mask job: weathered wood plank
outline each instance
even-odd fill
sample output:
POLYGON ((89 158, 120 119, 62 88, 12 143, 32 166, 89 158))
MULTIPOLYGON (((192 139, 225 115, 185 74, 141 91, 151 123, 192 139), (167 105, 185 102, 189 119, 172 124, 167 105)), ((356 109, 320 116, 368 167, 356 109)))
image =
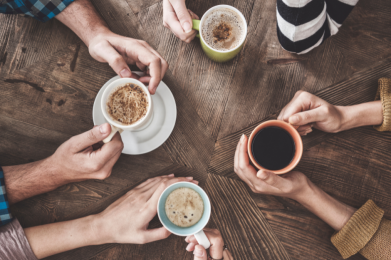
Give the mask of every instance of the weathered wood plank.
POLYGON ((252 199, 242 182, 215 175, 209 175, 205 189, 210 198, 212 206, 212 219, 222 234, 228 247, 233 255, 235 259, 290 259, 287 253, 262 213, 252 199))
POLYGON ((10 15, 0 14, 0 73, 1 77, 5 77, 9 74, 38 62, 44 62, 46 57, 72 44, 80 43, 81 42, 74 33, 60 22, 55 19, 42 23, 32 18, 16 15, 10 15))

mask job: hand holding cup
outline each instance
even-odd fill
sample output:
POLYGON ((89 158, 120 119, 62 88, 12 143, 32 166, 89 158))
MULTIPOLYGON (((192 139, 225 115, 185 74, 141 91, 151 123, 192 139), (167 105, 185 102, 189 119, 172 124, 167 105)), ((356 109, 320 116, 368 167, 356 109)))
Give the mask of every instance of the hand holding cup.
POLYGON ((312 132, 312 127, 326 132, 335 133, 341 130, 343 119, 343 114, 341 107, 332 105, 318 97, 305 91, 298 91, 290 102, 283 108, 278 117, 278 120, 282 120, 296 126, 300 126, 297 129, 301 136, 312 132))
MULTIPOLYGON (((216 229, 204 228, 205 235, 207 236, 211 243, 209 250, 209 255, 214 259, 220 259, 224 258, 224 260, 234 260, 231 254, 224 246, 224 242, 220 232, 216 229)), ((193 251, 194 256, 194 260, 208 260, 208 252, 204 247, 200 246, 194 235, 190 235, 192 236, 187 236, 185 240, 188 244, 186 248, 187 251, 191 252, 193 251)))
POLYGON ((166 187, 178 182, 182 182, 198 184, 192 177, 182 177, 176 178, 172 175, 161 176, 149 179, 127 193, 112 204, 102 212, 94 216, 91 227, 94 231, 96 238, 99 242, 98 244, 109 243, 120 243, 143 244, 167 238, 171 234, 166 228, 162 227, 154 229, 148 229, 149 222, 156 216, 157 210, 157 204, 160 196, 166 187))
POLYGON ((88 179, 104 179, 111 175, 112 168, 120 156, 123 148, 123 143, 119 134, 113 136, 112 142, 107 144, 101 145, 102 141, 110 134, 110 124, 105 123, 86 132, 78 135, 71 138, 60 146, 53 155, 48 158, 52 167, 54 167, 54 172, 69 181, 80 181, 88 179))
POLYGON ((192 23, 192 19, 199 19, 199 17, 191 11, 186 8, 185 0, 163 0, 163 25, 167 28, 171 30, 179 39, 189 44, 195 38, 197 31, 192 29, 193 24, 192 23))
POLYGON ((237 145, 234 161, 234 171, 250 188, 255 193, 287 197, 293 199, 297 199, 297 198, 308 184, 307 177, 299 171, 292 171, 283 175, 278 175, 270 171, 262 169, 258 171, 250 164, 247 147, 248 145, 248 138, 244 135, 243 135, 237 145))

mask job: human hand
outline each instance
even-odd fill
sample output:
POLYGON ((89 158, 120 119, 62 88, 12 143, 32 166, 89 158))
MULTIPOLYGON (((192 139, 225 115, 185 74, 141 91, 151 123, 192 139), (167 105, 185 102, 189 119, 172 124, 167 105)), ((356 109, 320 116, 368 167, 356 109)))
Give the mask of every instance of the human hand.
POLYGON ((193 40, 197 33, 197 31, 192 29, 192 19, 199 19, 199 17, 190 10, 186 9, 185 0, 163 0, 163 25, 167 28, 171 30, 179 39, 187 43, 189 43, 193 40))
POLYGON ((291 198, 297 200, 301 197, 309 186, 309 183, 307 178, 302 172, 294 171, 281 175, 277 175, 270 171, 266 170, 260 170, 258 171, 250 164, 247 150, 248 138, 243 134, 237 146, 234 161, 234 171, 250 188, 254 193, 266 194, 291 198))
MULTIPOLYGON (((211 244, 209 251, 210 256, 215 259, 220 259, 224 258, 224 260, 234 260, 231 254, 228 250, 224 250, 224 242, 222 237, 219 231, 215 229, 204 228, 204 233, 208 238, 211 244)), ((208 256, 207 252, 203 246, 199 245, 194 235, 186 237, 185 242, 189 243, 186 250, 190 252, 193 251, 194 256, 194 260, 207 260, 208 256)))
POLYGON ((152 229, 147 229, 150 221, 154 218, 157 213, 157 206, 160 196, 165 189, 172 184, 183 181, 190 182, 198 184, 198 181, 193 180, 193 177, 184 177, 174 178, 174 174, 157 177, 149 179, 127 193, 102 212, 96 215, 92 225, 96 238, 101 240, 100 243, 120 243, 143 244, 167 238, 171 233, 163 227, 152 229))
POLYGON ((79 135, 72 137, 61 145, 52 156, 47 159, 49 161, 48 165, 54 166, 53 172, 68 182, 74 182, 89 179, 104 179, 111 175, 112 168, 120 156, 123 149, 123 145, 120 134, 116 134, 113 138, 111 142, 103 145, 97 149, 93 148, 110 134, 111 128, 109 124, 105 123, 79 135))
POLYGON ((305 91, 298 91, 293 98, 281 111, 277 119, 287 122, 293 125, 299 126, 298 131, 301 135, 306 135, 312 131, 312 127, 327 132, 335 133, 341 131, 344 118, 343 107, 336 106, 332 105, 318 97, 305 91))
POLYGON ((99 33, 91 39, 88 43, 89 52, 93 58, 100 62, 108 63, 118 75, 124 78, 135 78, 148 85, 149 84, 148 88, 151 94, 154 94, 160 82, 164 76, 168 68, 168 63, 162 58, 160 54, 151 47, 148 43, 144 41, 122 36, 115 34, 108 30, 99 33), (146 71, 147 75, 142 77, 132 73, 127 64, 136 64, 139 69, 143 71, 146 71))

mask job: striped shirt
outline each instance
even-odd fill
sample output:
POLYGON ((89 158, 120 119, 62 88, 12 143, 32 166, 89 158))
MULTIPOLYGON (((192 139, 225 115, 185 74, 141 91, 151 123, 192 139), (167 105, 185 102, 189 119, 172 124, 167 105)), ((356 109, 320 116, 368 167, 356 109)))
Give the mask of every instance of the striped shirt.
POLYGON ((329 37, 336 34, 344 21, 357 3, 359 0, 277 0, 277 33, 280 44, 285 50, 296 53, 301 54, 307 53, 324 42, 329 37))
POLYGON ((5 186, 4 176, 2 168, 0 166, 0 226, 4 225, 12 221, 12 217, 9 211, 9 205, 7 196, 5 186))

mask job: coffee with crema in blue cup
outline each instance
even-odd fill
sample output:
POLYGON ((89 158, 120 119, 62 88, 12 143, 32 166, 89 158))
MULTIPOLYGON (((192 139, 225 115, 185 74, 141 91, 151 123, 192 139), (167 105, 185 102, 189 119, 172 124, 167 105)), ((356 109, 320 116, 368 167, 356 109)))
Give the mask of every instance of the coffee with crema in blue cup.
POLYGON ((159 199, 157 210, 159 219, 165 228, 172 233, 181 236, 185 236, 194 235, 199 244, 206 249, 210 247, 210 243, 207 237, 203 231, 203 229, 207 224, 210 218, 211 212, 211 205, 208 197, 204 190, 194 183, 188 182, 178 182, 171 185, 164 190, 159 199), (175 219, 175 217, 170 219, 170 214, 175 211, 175 215, 180 216, 175 219), (177 214, 178 210, 182 213, 177 214), (166 212, 166 206, 167 204, 167 211, 166 212))
POLYGON ((190 227, 198 223, 201 218, 203 214, 204 209, 204 205, 203 200, 199 193, 191 188, 186 187, 182 187, 174 190, 169 194, 166 200, 165 207, 165 211, 168 218, 171 222, 177 226, 182 227, 190 227))

